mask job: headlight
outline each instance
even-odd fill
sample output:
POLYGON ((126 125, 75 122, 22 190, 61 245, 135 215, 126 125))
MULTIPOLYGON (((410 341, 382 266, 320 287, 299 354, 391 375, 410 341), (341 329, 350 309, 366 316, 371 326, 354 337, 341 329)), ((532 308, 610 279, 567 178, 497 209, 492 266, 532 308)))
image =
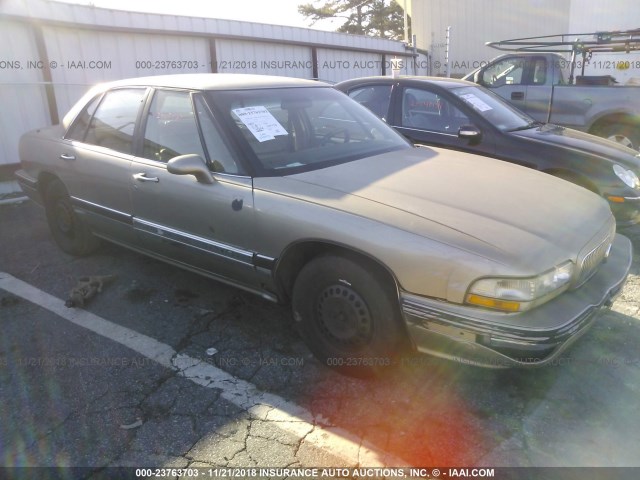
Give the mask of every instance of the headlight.
POLYGON ((564 291, 568 286, 573 274, 574 266, 572 262, 568 261, 538 276, 529 278, 506 277, 500 278, 484 278, 473 283, 466 297, 466 302, 472 305, 504 311, 515 312, 527 310, 547 301, 564 291))
POLYGON ((621 180, 628 186, 632 188, 638 188, 640 185, 640 181, 636 173, 631 170, 625 168, 618 164, 614 164, 613 169, 616 176, 621 180))

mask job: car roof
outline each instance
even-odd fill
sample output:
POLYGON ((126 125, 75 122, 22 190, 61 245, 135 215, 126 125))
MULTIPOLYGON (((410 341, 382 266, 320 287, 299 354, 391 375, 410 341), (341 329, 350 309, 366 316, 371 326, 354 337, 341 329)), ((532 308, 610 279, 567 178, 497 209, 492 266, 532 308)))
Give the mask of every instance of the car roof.
POLYGON ((139 87, 174 88, 194 90, 240 90, 244 89, 313 87, 330 88, 328 84, 314 80, 309 80, 285 77, 259 75, 224 73, 195 73, 191 74, 181 74, 150 76, 125 79, 98 84, 85 93, 83 97, 75 103, 62 120, 62 124, 66 130, 73 120, 92 98, 110 89, 126 87, 139 87))
POLYGON ((192 74, 178 74, 153 76, 125 79, 112 82, 108 82, 101 85, 104 90, 124 86, 142 86, 176 88, 182 88, 198 90, 229 90, 263 88, 292 87, 327 87, 328 85, 318 81, 276 76, 226 73, 194 73, 192 74))
POLYGON ((477 86, 475 83, 459 79, 442 77, 422 76, 401 76, 397 77, 383 76, 371 76, 347 80, 337 84, 336 87, 340 88, 341 85, 348 86, 363 83, 374 83, 377 81, 384 81, 384 83, 390 83, 402 82, 416 83, 414 82, 433 84, 446 88, 453 88, 465 86, 477 86))

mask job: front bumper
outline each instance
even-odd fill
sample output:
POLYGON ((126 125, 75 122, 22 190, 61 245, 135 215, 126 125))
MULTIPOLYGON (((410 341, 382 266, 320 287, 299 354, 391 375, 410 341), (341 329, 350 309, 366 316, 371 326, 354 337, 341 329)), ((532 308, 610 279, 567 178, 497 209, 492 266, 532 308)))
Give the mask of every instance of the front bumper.
POLYGON ((589 280, 577 289, 565 292, 547 303, 532 310, 513 314, 497 312, 435 300, 407 293, 401 293, 401 306, 410 336, 418 351, 483 367, 500 368, 519 366, 539 366, 552 362, 571 344, 589 328, 602 308, 608 308, 620 293, 628 275, 632 260, 632 246, 630 240, 621 235, 616 235, 609 257, 589 280))

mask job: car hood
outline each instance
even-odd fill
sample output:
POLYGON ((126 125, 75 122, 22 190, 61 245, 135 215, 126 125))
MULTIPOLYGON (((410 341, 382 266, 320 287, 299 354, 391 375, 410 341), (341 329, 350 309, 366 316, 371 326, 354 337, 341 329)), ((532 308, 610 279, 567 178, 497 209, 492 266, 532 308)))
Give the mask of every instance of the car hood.
POLYGON ((572 149, 588 155, 600 157, 606 161, 621 164, 640 173, 640 154, 636 151, 611 141, 576 130, 551 124, 546 124, 539 127, 518 131, 508 133, 521 139, 544 143, 548 145, 572 149))
POLYGON ((553 265, 569 258, 574 259, 578 253, 612 218, 607 204, 595 194, 562 180, 529 169, 479 156, 437 148, 415 148, 367 158, 319 170, 283 177, 260 178, 257 187, 361 216, 480 255, 503 264, 539 271, 546 263, 553 265))

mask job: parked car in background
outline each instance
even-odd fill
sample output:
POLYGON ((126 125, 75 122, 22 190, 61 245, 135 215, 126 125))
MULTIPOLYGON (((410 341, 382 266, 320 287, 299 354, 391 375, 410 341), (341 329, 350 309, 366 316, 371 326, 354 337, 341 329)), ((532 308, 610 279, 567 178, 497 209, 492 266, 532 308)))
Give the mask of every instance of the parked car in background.
POLYGON ((628 226, 640 222, 640 153, 616 143, 565 127, 540 122, 519 110, 485 88, 463 80, 429 77, 368 77, 341 82, 334 86, 368 108, 416 144, 437 146, 480 154, 535 169, 575 183, 596 193, 607 200, 620 226, 628 226))
POLYGON ((441 149, 416 148, 361 105, 324 83, 266 76, 197 74, 133 79, 97 86, 75 105, 60 125, 25 133, 20 142, 21 170, 16 173, 26 194, 43 204, 53 237, 63 251, 79 256, 93 251, 99 237, 270 299, 292 304, 294 322, 310 349, 324 364, 350 374, 369 375, 389 368, 405 347, 489 366, 540 365, 551 361, 591 325, 601 307, 609 305, 622 288, 631 264, 630 240, 615 233, 615 221, 605 201, 588 191, 539 172, 473 155, 441 149))

